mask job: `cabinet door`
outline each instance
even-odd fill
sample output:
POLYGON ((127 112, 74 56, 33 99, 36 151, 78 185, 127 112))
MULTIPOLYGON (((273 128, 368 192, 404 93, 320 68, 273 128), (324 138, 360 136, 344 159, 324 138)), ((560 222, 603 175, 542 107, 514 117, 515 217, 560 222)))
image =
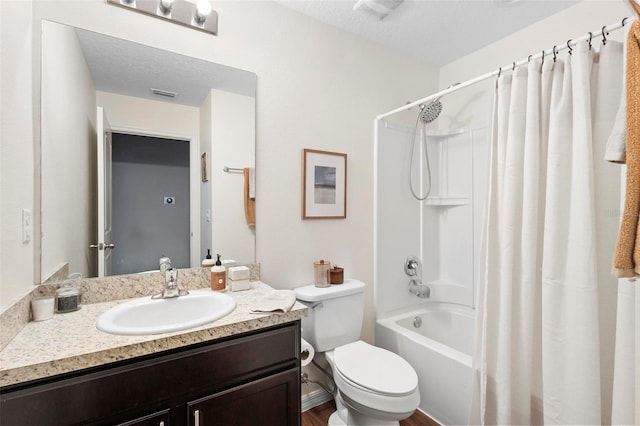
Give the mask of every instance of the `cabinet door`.
POLYGON ((139 418, 123 423, 118 424, 118 426, 170 426, 169 417, 169 409, 158 412, 139 418))
POLYGON ((289 370, 193 401, 188 403, 188 426, 212 426, 216 425, 253 426, 257 425, 266 426, 300 426, 300 393, 299 368, 289 370))

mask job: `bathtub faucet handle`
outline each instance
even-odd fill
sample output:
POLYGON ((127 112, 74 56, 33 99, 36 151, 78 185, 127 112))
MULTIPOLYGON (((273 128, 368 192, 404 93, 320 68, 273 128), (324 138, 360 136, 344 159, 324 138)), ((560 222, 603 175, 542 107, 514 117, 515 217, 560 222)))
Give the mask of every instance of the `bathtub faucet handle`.
POLYGON ((408 256, 405 262, 405 267, 404 265, 405 273, 409 276, 414 276, 421 277, 421 264, 419 258, 416 256, 408 256))

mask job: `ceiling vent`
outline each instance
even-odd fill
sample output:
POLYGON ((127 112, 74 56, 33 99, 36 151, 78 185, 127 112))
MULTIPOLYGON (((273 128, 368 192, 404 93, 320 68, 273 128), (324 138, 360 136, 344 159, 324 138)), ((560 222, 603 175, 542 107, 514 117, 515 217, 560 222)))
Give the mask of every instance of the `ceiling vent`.
POLYGON ((152 88, 150 88, 150 92, 155 95, 167 98, 176 98, 178 94, 175 92, 164 90, 152 88))
POLYGON ((359 11, 367 13, 381 20, 388 16, 390 14, 399 6, 405 1, 403 0, 358 0, 356 4, 352 7, 354 11, 359 11))

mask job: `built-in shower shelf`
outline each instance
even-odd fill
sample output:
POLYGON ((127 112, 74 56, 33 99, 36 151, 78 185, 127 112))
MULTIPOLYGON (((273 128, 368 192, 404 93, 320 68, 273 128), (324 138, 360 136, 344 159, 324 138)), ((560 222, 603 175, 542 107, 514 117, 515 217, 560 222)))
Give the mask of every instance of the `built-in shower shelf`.
POLYGON ((430 206, 449 207, 465 205, 469 204, 470 200, 468 196, 461 196, 454 195, 450 196, 439 196, 429 197, 424 200, 424 204, 430 206))
POLYGON ((430 129, 426 130, 426 134, 428 138, 445 139, 454 136, 462 134, 466 132, 466 128, 458 128, 454 129, 430 129))

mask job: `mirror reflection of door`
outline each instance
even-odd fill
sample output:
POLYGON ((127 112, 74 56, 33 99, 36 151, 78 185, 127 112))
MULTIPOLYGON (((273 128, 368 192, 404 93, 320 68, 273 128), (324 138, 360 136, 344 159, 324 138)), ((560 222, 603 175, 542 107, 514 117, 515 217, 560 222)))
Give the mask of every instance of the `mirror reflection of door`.
POLYGON ((97 252, 98 277, 108 276, 112 275, 112 251, 114 247, 112 231, 112 134, 108 119, 102 107, 97 107, 96 127, 97 145, 97 231, 98 239, 97 244, 91 245, 97 252))
POLYGON ((173 268, 188 268, 190 263, 190 189, 189 182, 190 170, 189 141, 137 135, 113 132, 112 193, 112 208, 113 240, 117 247, 112 252, 112 274, 116 275, 158 270, 158 258, 166 256, 171 258, 173 268))

